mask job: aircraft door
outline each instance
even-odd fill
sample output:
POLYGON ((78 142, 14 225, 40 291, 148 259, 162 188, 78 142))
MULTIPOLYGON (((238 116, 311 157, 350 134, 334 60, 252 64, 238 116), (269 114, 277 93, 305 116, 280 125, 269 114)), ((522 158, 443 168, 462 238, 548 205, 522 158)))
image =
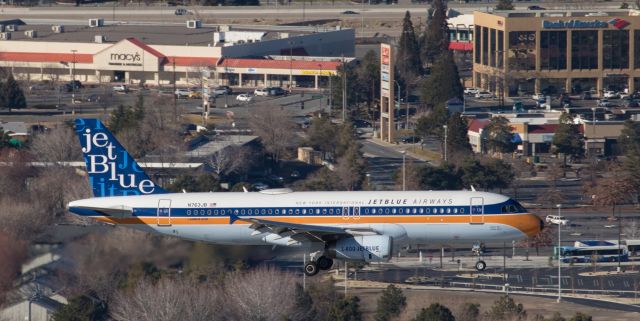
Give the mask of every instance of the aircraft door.
POLYGON ((484 222, 484 198, 482 197, 474 197, 470 198, 470 223, 473 224, 483 224, 484 222))
POLYGON ((165 199, 161 199, 158 201, 157 216, 157 225, 160 226, 171 226, 171 200, 165 199))
POLYGON ((344 220, 349 219, 349 213, 350 215, 349 207, 343 207, 342 210, 342 217, 344 220))
POLYGON ((352 213, 352 215, 353 219, 357 220, 360 219, 360 207, 354 207, 352 213))

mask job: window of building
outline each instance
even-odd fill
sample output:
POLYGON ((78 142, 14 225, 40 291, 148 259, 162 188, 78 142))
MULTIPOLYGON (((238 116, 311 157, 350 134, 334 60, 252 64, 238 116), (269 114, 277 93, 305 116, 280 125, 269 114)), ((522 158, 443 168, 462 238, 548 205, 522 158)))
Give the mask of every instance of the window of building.
POLYGON ((510 69, 517 70, 535 70, 536 50, 536 33, 533 31, 520 31, 518 32, 509 32, 508 64, 510 69))
POLYGON ((497 34, 497 66, 498 68, 502 68, 504 64, 504 31, 499 30, 497 34))
POLYGON ((483 27, 482 30, 482 64, 484 65, 488 65, 489 55, 489 28, 483 27))
MULTIPOLYGON (((480 58, 481 54, 481 41, 480 37, 474 37, 474 47, 475 45, 474 52, 474 61, 479 64, 481 62, 480 58)), ((480 34, 481 27, 477 26, 475 26, 475 30, 474 35, 480 35, 481 33, 480 34)))
POLYGON ((594 30, 590 30, 578 31, 574 30, 571 35, 572 47, 572 69, 598 69, 598 32, 594 30))
POLYGON ((496 59, 497 51, 496 34, 497 30, 495 29, 490 29, 490 44, 489 65, 495 68, 496 64, 496 59))
POLYGON ((603 33, 603 67, 606 69, 625 69, 629 67, 629 30, 605 30, 603 33))
POLYGON ((566 53, 567 45, 567 31, 541 31, 540 48, 541 69, 554 70, 559 70, 566 69, 566 61, 567 57, 566 53))

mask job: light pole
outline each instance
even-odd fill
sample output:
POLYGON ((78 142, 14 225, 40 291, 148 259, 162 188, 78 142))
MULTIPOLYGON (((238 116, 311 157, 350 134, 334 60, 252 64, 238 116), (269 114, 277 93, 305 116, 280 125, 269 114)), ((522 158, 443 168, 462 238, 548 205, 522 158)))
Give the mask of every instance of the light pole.
POLYGON ((400 109, 400 102, 401 92, 401 88, 398 82, 399 81, 394 80, 395 86, 396 84, 397 91, 396 95, 397 99, 397 104, 396 109, 397 107, 399 111, 400 109))
POLYGON ((74 50, 71 50, 73 59, 72 70, 72 82, 71 80, 72 88, 72 101, 71 103, 73 107, 72 114, 76 115, 75 114, 75 89, 76 85, 75 80, 75 72, 76 62, 76 58, 75 53, 76 55, 77 50, 73 49, 74 50))
POLYGON ((444 161, 447 162, 447 125, 443 125, 444 131, 444 161))
MULTIPOLYGON (((592 125, 592 138, 591 138, 595 143, 596 127, 595 129, 596 123, 596 118, 595 113, 597 109, 596 107, 593 107, 591 108, 592 112, 592 120, 593 124, 592 125)), ((595 155, 591 155, 592 158, 595 155)))
POLYGON ((402 190, 405 191, 406 189, 406 151, 402 151, 402 190))
MULTIPOLYGON (((558 266, 558 294, 557 303, 561 303, 561 262, 562 264, 561 257, 561 224, 560 222, 557 224, 558 228, 558 244, 557 248, 558 266)), ((558 217, 561 217, 561 210, 562 204, 555 204, 558 209, 558 217)))
POLYGON ((293 86, 292 71, 292 49, 293 41, 288 41, 288 42, 290 49, 290 59, 289 82, 289 92, 291 95, 293 86))

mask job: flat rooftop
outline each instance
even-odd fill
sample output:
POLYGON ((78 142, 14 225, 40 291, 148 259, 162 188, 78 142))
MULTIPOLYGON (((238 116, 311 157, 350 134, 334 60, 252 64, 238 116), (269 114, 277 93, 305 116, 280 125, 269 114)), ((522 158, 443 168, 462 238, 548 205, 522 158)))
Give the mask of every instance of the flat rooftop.
POLYGON ((633 9, 585 9, 581 10, 516 10, 494 11, 490 13, 498 16, 514 18, 521 17, 542 17, 546 18, 571 17, 588 17, 593 18, 617 16, 615 17, 626 16, 640 16, 640 11, 633 9))
MULTIPOLYGON (((290 37, 336 30, 334 29, 321 29, 306 27, 284 26, 262 26, 228 25, 223 26, 203 24, 200 28, 193 29, 187 28, 186 23, 165 25, 139 24, 106 24, 101 27, 89 27, 88 19, 85 24, 62 24, 65 32, 59 33, 54 32, 51 24, 25 24, 17 26, 18 31, 11 32, 11 40, 54 42, 68 42, 91 43, 95 42, 95 36, 101 35, 107 39, 102 43, 114 43, 127 38, 134 37, 148 44, 159 45, 213 46, 213 34, 223 28, 227 28, 235 32, 264 32, 263 40, 278 39, 282 33, 290 37), (38 37, 32 38, 25 36, 25 30, 35 30, 38 37)), ((5 21, 0 21, 1 25, 5 21)))

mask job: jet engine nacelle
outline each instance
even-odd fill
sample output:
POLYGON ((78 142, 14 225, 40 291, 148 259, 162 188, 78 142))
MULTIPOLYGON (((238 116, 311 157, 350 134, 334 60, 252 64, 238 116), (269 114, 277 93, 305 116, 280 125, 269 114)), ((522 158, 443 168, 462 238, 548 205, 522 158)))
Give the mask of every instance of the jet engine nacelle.
POLYGON ((392 250, 392 239, 390 236, 380 235, 368 235, 364 236, 356 236, 340 239, 330 244, 328 250, 331 256, 340 259, 369 262, 386 261, 391 258, 392 250))

